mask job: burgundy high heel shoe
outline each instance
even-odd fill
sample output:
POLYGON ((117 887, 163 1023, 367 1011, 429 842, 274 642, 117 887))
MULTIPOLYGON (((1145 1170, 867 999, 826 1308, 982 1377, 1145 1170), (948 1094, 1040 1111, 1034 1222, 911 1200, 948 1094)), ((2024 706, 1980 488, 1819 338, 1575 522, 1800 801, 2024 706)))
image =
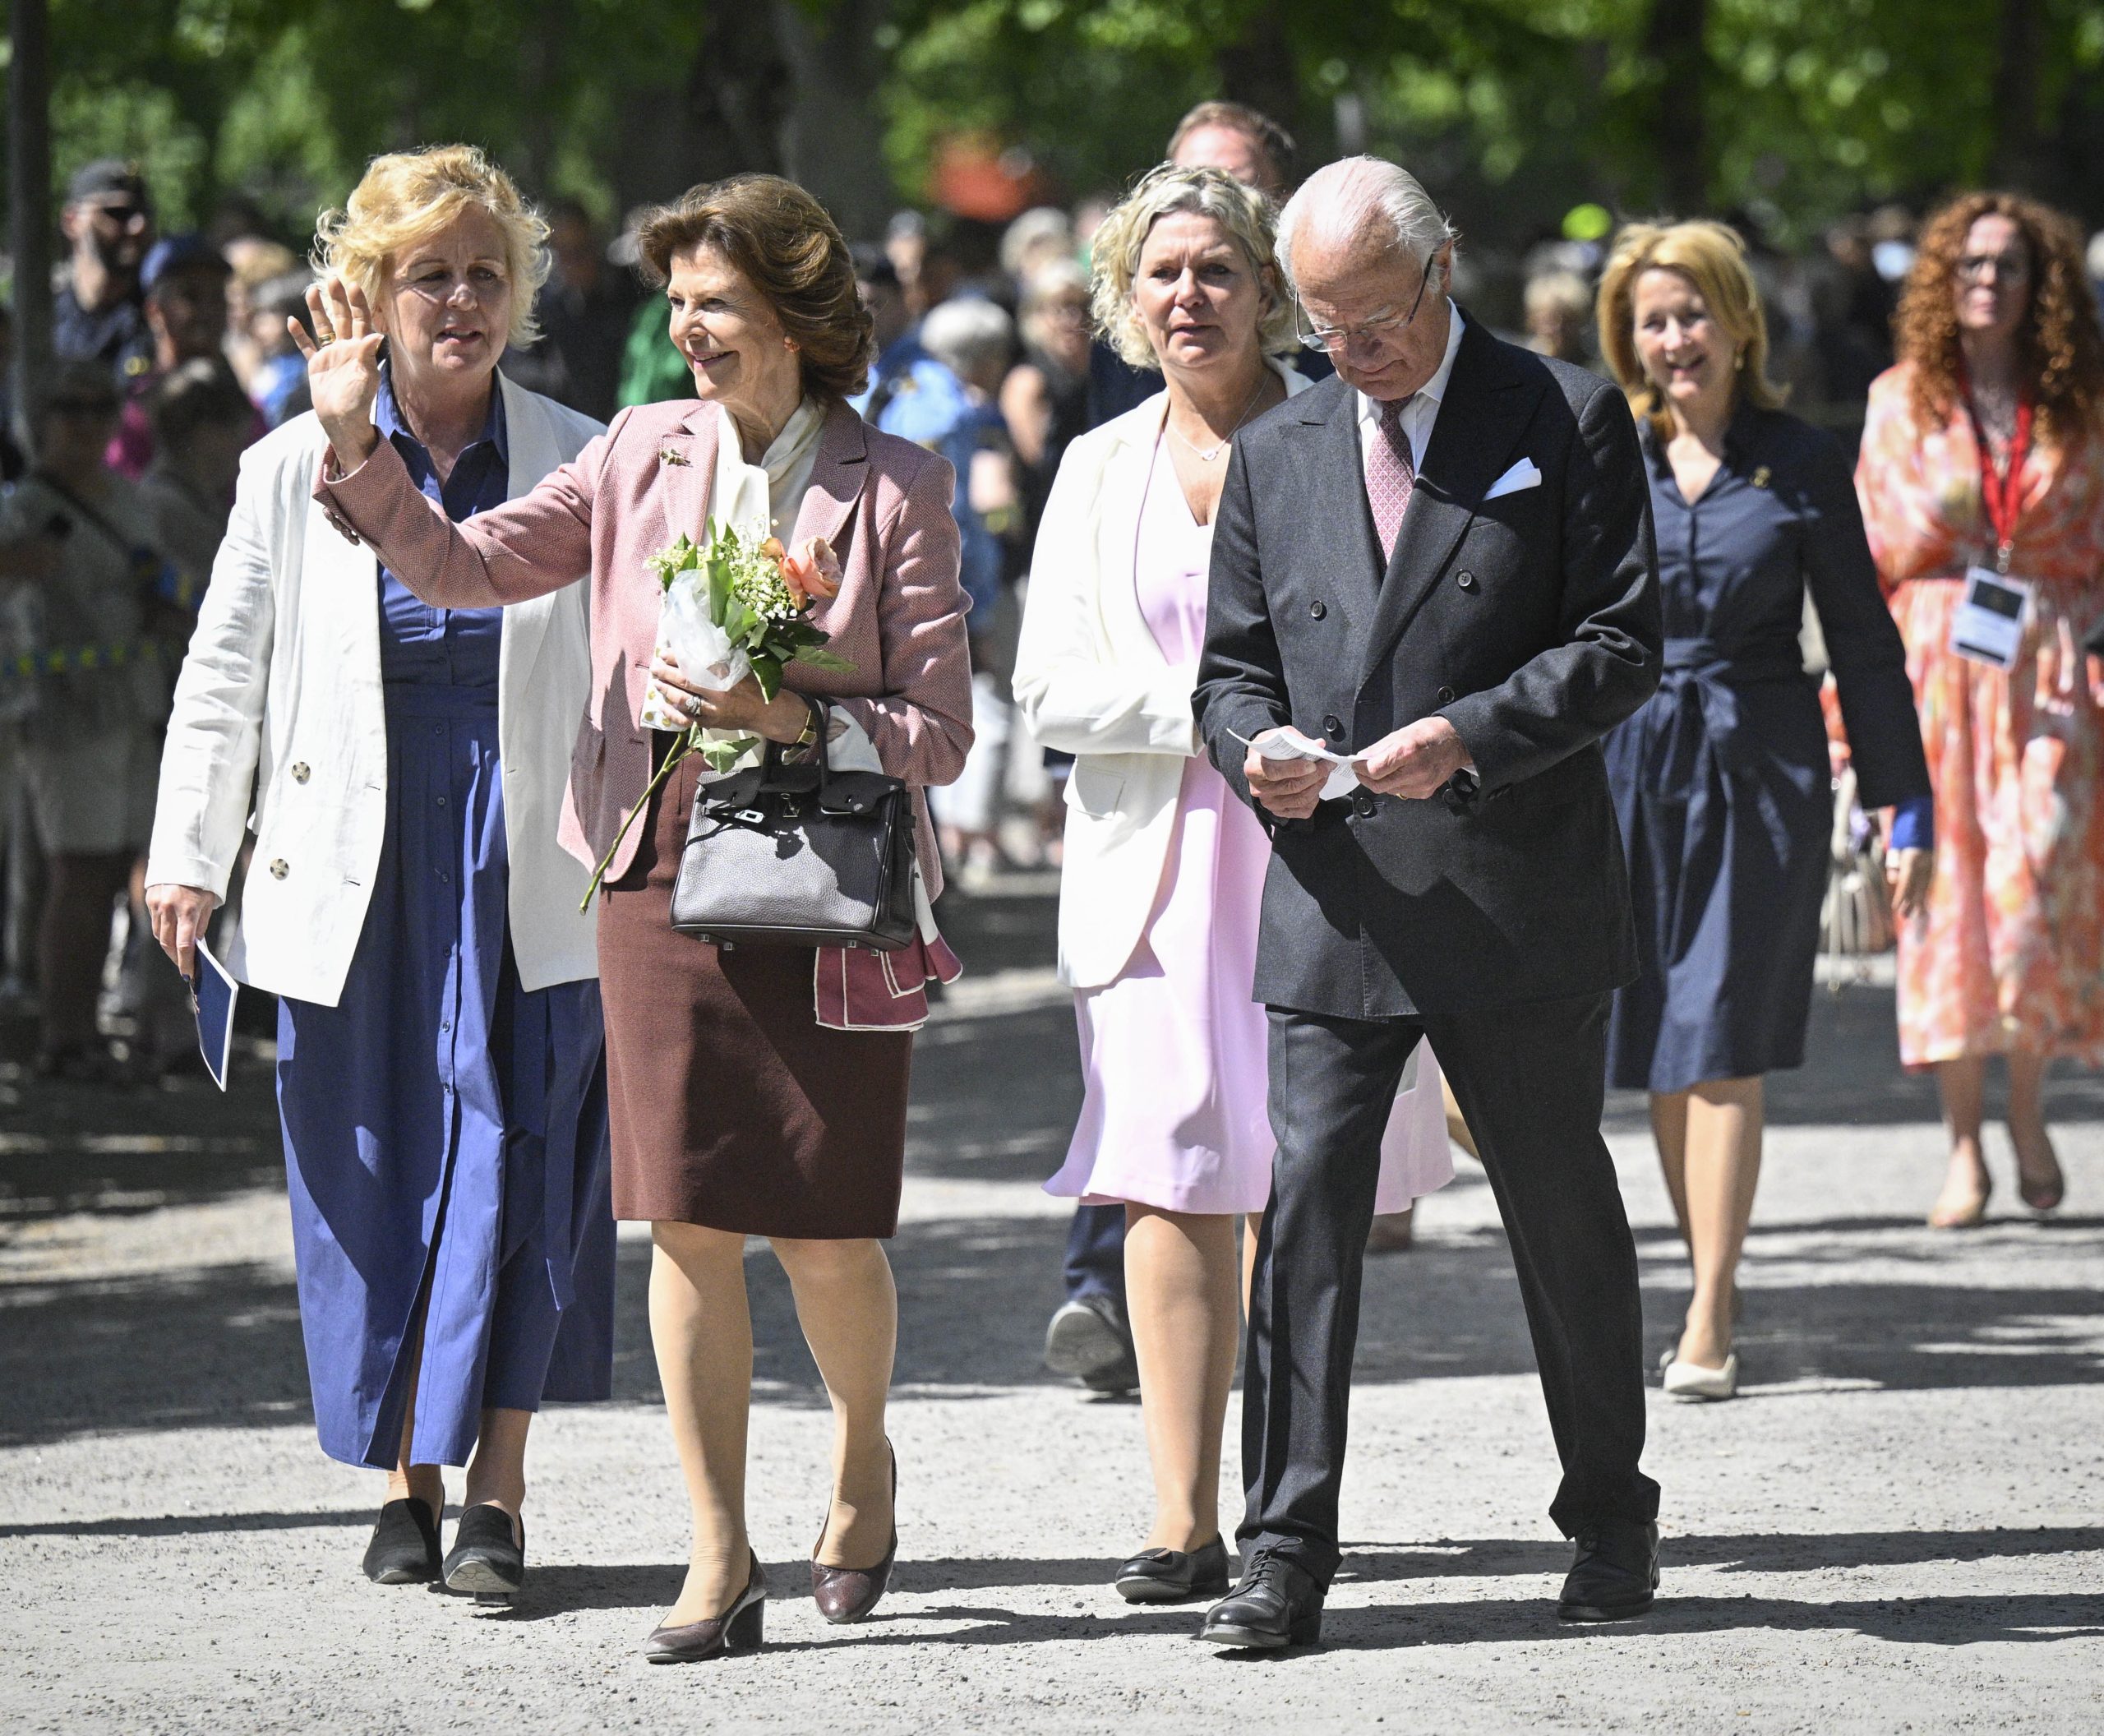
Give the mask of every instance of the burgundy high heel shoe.
POLYGON ((897 1555, 896 1501, 897 1471, 895 1450, 886 1442, 892 1457, 892 1487, 895 1513, 889 1546, 880 1561, 870 1569, 839 1567, 823 1564, 815 1558, 816 1549, 824 1544, 826 1526, 823 1524, 811 1565, 813 1596, 820 1613, 829 1623, 847 1624, 860 1621, 870 1614, 886 1591, 897 1555))
POLYGON ((764 1639, 764 1610, 767 1589, 764 1571, 755 1553, 751 1554, 747 1585, 721 1616, 674 1627, 661 1625, 647 1637, 644 1647, 647 1660, 653 1664, 710 1660, 718 1656, 760 1651, 764 1639))

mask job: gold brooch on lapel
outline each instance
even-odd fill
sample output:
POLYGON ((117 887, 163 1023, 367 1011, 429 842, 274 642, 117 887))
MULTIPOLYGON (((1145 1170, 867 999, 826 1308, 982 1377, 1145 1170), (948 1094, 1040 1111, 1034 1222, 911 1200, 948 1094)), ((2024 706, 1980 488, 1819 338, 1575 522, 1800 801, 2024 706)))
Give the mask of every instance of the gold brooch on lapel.
POLYGON ((1771 471, 1769 466, 1762 465, 1756 469, 1751 478, 1751 484, 1757 488, 1766 489, 1770 486, 1771 471))
POLYGON ((685 453, 673 447, 662 447, 658 455, 661 464, 671 466, 687 466, 691 462, 685 453))

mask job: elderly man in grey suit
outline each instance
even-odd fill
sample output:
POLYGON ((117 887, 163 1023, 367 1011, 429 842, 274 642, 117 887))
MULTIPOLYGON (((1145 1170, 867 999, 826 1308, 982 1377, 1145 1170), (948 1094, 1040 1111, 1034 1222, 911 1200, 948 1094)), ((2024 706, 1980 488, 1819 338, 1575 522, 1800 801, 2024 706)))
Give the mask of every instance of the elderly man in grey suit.
POLYGON ((1645 1424, 1636 1254, 1600 1125, 1608 998, 1636 968, 1625 870, 1598 741, 1654 691, 1661 670, 1661 626, 1646 482, 1629 409, 1608 382, 1497 340, 1447 298, 1454 233, 1414 179, 1394 164, 1362 156, 1313 176, 1282 213, 1279 248, 1303 309, 1307 339, 1335 358, 1339 375, 1274 410, 1239 436, 1216 523, 1207 639, 1193 703, 1208 752, 1272 833, 1254 991, 1270 1010, 1270 1113, 1278 1144, 1272 1200, 1259 1234, 1244 1399, 1244 1576, 1200 1637, 1231 1648, 1313 1643, 1339 1552, 1336 1521, 1363 1258, 1384 1119, 1412 1046, 1428 1036, 1480 1147, 1510 1240, 1563 1475, 1549 1514, 1576 1545, 1557 1611, 1566 1619, 1611 1620, 1649 1609, 1655 1591, 1657 1486, 1639 1468, 1645 1424), (1284 756, 1310 745, 1345 760, 1359 780, 1350 789, 1332 763, 1284 756))

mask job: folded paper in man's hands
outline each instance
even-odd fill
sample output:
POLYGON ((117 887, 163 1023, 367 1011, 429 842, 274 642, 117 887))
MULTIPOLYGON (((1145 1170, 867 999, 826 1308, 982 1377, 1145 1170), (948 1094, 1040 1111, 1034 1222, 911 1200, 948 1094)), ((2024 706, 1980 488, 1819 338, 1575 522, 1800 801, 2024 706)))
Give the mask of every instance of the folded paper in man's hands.
POLYGON ((1264 760, 1274 761, 1312 760, 1327 763, 1335 768, 1320 792, 1324 799, 1339 798, 1359 786, 1360 780, 1350 758, 1331 751, 1287 726, 1274 726, 1252 739, 1236 735, 1236 739, 1253 748, 1264 760))

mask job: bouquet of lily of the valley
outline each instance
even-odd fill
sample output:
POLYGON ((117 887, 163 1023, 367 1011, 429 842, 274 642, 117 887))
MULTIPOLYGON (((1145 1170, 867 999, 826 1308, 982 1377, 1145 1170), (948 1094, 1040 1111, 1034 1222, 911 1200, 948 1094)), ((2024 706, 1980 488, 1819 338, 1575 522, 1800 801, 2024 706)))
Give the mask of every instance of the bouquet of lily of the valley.
MULTIPOLYGON (((824 649, 829 636, 807 618, 812 601, 837 595, 840 568, 827 541, 812 538, 793 553, 772 536, 759 540, 712 519, 705 548, 683 534, 671 547, 647 559, 664 592, 657 644, 697 686, 725 691, 750 675, 768 700, 777 693, 785 667, 792 661, 837 672, 851 669, 852 665, 824 649)), ((697 729, 684 748, 701 751, 713 769, 723 772, 759 744, 756 737, 714 729, 697 729)), ((685 729, 653 680, 646 690, 639 718, 648 728, 685 729)))
MULTIPOLYGON (((807 619, 812 602, 838 595, 840 570, 835 552, 824 538, 810 538, 792 552, 773 536, 754 537, 712 518, 705 547, 683 534, 670 547, 647 558, 664 592, 656 645, 697 688, 725 692, 750 676, 768 700, 777 695, 786 666, 793 662, 834 672, 851 672, 853 664, 824 649, 830 635, 807 619)), ((593 875, 582 907, 588 907, 630 825, 644 810, 658 785, 689 753, 699 752, 714 772, 726 773, 762 744, 757 736, 688 724, 672 711, 653 676, 646 690, 639 718, 644 727, 685 732, 628 816, 593 875)))

